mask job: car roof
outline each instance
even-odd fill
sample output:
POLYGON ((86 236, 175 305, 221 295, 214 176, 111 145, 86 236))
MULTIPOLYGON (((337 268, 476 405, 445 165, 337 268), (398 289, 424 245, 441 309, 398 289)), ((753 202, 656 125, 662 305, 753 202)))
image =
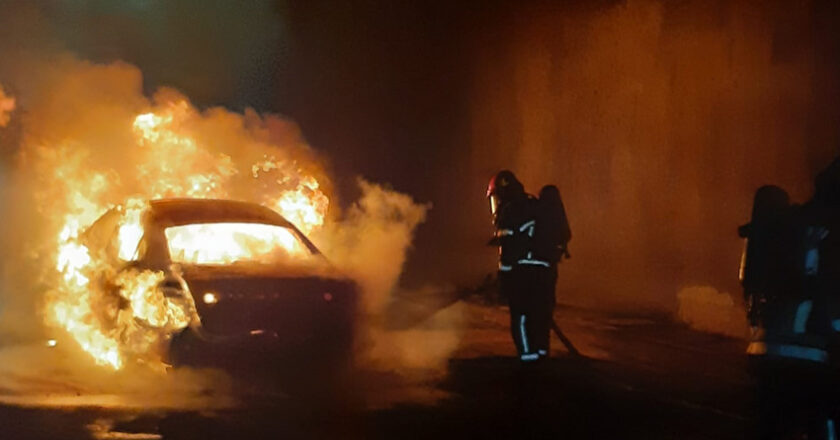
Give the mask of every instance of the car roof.
POLYGON ((151 221, 162 225, 173 226, 197 223, 214 223, 233 222, 270 224, 289 228, 296 229, 290 222, 274 211, 260 204, 238 201, 214 199, 202 199, 170 198, 170 199, 149 200, 151 221))

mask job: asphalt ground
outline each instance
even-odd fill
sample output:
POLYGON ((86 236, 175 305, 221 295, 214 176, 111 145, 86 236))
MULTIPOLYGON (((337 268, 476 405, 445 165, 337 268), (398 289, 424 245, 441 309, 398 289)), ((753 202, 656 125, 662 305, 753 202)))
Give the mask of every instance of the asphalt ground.
MULTIPOLYGON (((290 395, 251 378, 236 381, 234 403, 204 405, 202 401, 219 403, 210 391, 192 390, 198 396, 191 403, 165 404, 110 395, 85 395, 85 391, 55 391, 42 387, 33 395, 12 387, 0 388, 0 439, 105 439, 374 438, 546 438, 749 439, 754 418, 753 386, 747 371, 743 341, 697 332, 662 316, 621 315, 570 308, 558 308, 555 320, 584 356, 570 356, 554 337, 551 360, 537 365, 522 366, 515 359, 504 306, 460 304, 459 344, 439 369, 361 369, 348 374, 335 394, 290 395)), ((6 380, 33 380, 25 377, 6 380)))

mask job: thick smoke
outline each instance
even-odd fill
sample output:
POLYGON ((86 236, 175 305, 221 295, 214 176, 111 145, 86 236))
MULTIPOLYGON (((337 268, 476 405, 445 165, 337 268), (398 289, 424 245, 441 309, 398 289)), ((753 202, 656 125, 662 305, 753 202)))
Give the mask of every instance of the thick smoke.
MULTIPOLYGON (((342 221, 327 229, 319 238, 324 244, 325 252, 347 273, 359 282, 364 293, 363 304, 365 324, 360 335, 360 362, 379 369, 418 371, 425 370, 434 375, 444 371, 448 355, 457 348, 460 337, 461 314, 457 306, 437 313, 428 320, 409 330, 386 329, 386 313, 394 298, 406 258, 406 250, 412 245, 415 227, 425 220, 427 211, 432 206, 418 204, 408 196, 365 181, 359 181, 362 197, 348 209, 342 221)), ((425 297, 422 292, 403 293, 402 297, 425 297)))
POLYGON ((413 201, 410 196, 398 193, 375 184, 360 180, 359 184, 362 194, 361 198, 347 210, 341 223, 335 224, 318 237, 319 243, 323 243, 325 253, 331 258, 348 274, 360 281, 362 289, 366 292, 362 306, 368 315, 378 315, 383 312, 398 281, 406 256, 406 250, 412 245, 414 228, 425 220, 426 212, 429 206, 420 205, 413 201))
MULTIPOLYGON (((176 195, 231 197, 266 203, 283 188, 299 184, 299 175, 312 175, 325 184, 322 190, 329 192, 329 183, 315 154, 304 142, 293 124, 273 116, 262 117, 253 112, 238 114, 215 108, 202 112, 190 106, 189 101, 173 89, 160 89, 151 100, 142 94, 142 75, 136 67, 124 63, 92 64, 65 54, 20 70, 21 76, 9 78, 16 89, 22 133, 16 141, 12 175, 6 190, 11 198, 5 231, 9 245, 20 256, 39 259, 35 265, 31 260, 9 259, 6 264, 45 269, 50 267, 47 259, 54 258, 56 235, 71 217, 82 227, 91 223, 102 213, 101 208, 121 203, 134 196, 156 197, 176 195), (179 114, 179 120, 173 129, 189 134, 190 142, 174 141, 162 147, 138 145, 134 123, 136 115, 150 111, 179 114), (277 179, 278 170, 269 169, 257 184, 252 166, 267 158, 289 165, 281 171, 296 174, 277 179), (188 174, 206 178, 197 189, 185 186, 188 174)), ((7 290, 5 294, 33 298, 37 296, 7 290)))
POLYGON ((20 110, 13 114, 12 126, 20 126, 19 135, 2 139, 9 143, 4 150, 16 152, 9 162, 11 172, 4 189, 3 261, 3 285, 0 294, 0 338, 4 388, 18 393, 122 393, 135 403, 156 400, 161 404, 189 404, 189 398, 206 394, 213 401, 227 392, 227 382, 216 373, 174 370, 162 378, 159 372, 132 364, 117 373, 96 365, 61 329, 48 326, 49 308, 64 288, 56 283, 55 263, 59 231, 73 218, 82 229, 103 213, 103 209, 123 202, 133 194, 147 197, 167 195, 167 185, 175 184, 174 193, 184 194, 179 173, 200 175, 212 180, 201 187, 211 188, 211 193, 198 195, 226 196, 265 203, 278 192, 280 181, 255 185, 252 165, 270 155, 282 163, 293 163, 292 172, 316 176, 327 183, 314 153, 305 144, 293 124, 272 116, 262 117, 253 112, 240 115, 217 108, 201 112, 191 107, 187 99, 171 89, 161 89, 151 100, 143 95, 141 71, 126 63, 94 64, 63 55, 15 65, 14 75, 4 77, 15 91, 20 110), (173 109, 184 114, 177 129, 192 133, 196 145, 175 143, 164 151, 132 141, 132 122, 138 114, 149 111, 166 112, 173 109), (47 337, 59 340, 57 348, 46 347, 47 337))
MULTIPOLYGON (((15 89, 20 112, 15 114, 22 129, 15 142, 11 181, 6 188, 8 217, 2 231, 7 252, 3 261, 4 285, 0 297, 3 337, 37 349, 13 348, 1 352, 9 361, 3 364, 21 366, 28 376, 49 373, 30 366, 57 364, 40 360, 71 352, 70 357, 55 368, 69 368, 53 376, 56 382, 88 392, 130 392, 144 388, 148 393, 163 392, 162 388, 141 386, 155 375, 132 367, 99 381, 99 369, 89 359, 73 351, 74 342, 59 336, 60 348, 46 352, 42 342, 60 330, 42 326, 48 313, 45 307, 59 296, 49 292, 62 288, 55 283, 56 242, 69 217, 83 230, 109 207, 136 196, 143 198, 188 194, 239 199, 272 205, 274 198, 301 184, 304 175, 316 177, 320 187, 303 187, 304 195, 318 201, 331 195, 329 179, 320 157, 305 142, 295 125, 278 117, 247 111, 242 115, 218 107, 202 111, 193 107, 185 96, 170 88, 159 89, 151 98, 144 96, 140 69, 125 63, 95 64, 62 54, 20 69, 6 79, 15 89), (174 116, 170 128, 181 137, 171 142, 138 145, 136 116, 148 112, 174 116), (201 185, 185 187, 184 175, 199 176, 201 185), (252 167, 270 158, 277 165, 252 167)), ((362 197, 343 214, 333 207, 322 232, 316 227, 313 236, 336 266, 359 283, 362 296, 359 360, 367 364, 384 343, 396 347, 395 336, 382 331, 378 323, 397 284, 416 226, 424 220, 427 207, 414 202, 410 197, 360 180, 362 197)), ((415 364, 436 363, 456 346, 451 336, 443 346, 435 345, 425 357, 415 352, 390 355, 389 366, 398 367, 406 359, 415 364)), ((177 393, 201 391, 216 381, 213 377, 179 370, 169 375, 184 385, 173 390, 177 393)), ((168 134, 155 132, 145 138, 168 134)))
POLYGON ((184 368, 176 369, 164 374, 145 368, 130 367, 124 371, 116 372, 92 366, 86 354, 69 346, 50 348, 42 344, 15 344, 0 346, 0 404, 8 404, 28 406, 56 406, 60 407, 91 406, 110 408, 128 408, 138 410, 154 410, 170 408, 205 410, 229 407, 237 404, 231 379, 223 372, 204 369, 200 370, 184 368))
POLYGON ((715 288, 707 286, 690 286, 680 290, 677 295, 678 306, 677 315, 678 319, 692 328, 700 331, 714 333, 736 338, 744 338, 748 336, 748 325, 743 308, 739 307, 731 295, 725 292, 719 292, 715 288))
MULTIPOLYGON (((155 3, 126 7, 95 3, 58 5, 12 2, 0 4, 0 82, 7 92, 0 95, 0 142, 3 189, 1 203, 6 216, 0 235, 3 246, 0 300, 0 356, 4 365, 0 387, 18 392, 136 393, 138 401, 147 398, 169 401, 177 394, 223 394, 228 386, 213 373, 176 370, 160 381, 158 373, 128 366, 123 372, 105 373, 69 341, 60 341, 58 348, 43 347, 47 337, 55 337, 55 330, 43 327, 45 297, 51 288, 56 230, 69 206, 81 223, 92 221, 98 214, 88 207, 118 203, 129 194, 149 194, 149 188, 176 177, 159 166, 156 177, 136 167, 163 152, 173 174, 188 166, 199 174, 215 176, 216 195, 265 203, 277 190, 275 178, 288 170, 250 166, 268 155, 292 164, 296 174, 316 176, 324 195, 332 198, 325 227, 313 236, 335 265, 358 281, 363 295, 359 351, 362 365, 370 365, 376 353, 399 337, 381 330, 382 315, 396 287, 416 226, 424 220, 427 207, 416 203, 408 197, 375 184, 360 182, 362 197, 342 214, 333 192, 324 158, 308 146, 296 125, 283 118, 249 110, 237 113, 218 107, 201 110, 191 105, 189 97, 171 88, 154 89, 158 84, 172 82, 202 103, 226 101, 240 108, 252 103, 265 108, 271 95, 253 76, 268 75, 273 63, 253 64, 253 58, 271 59, 283 51, 282 24, 271 1, 249 3, 249 19, 231 26, 247 26, 248 32, 235 31, 236 38, 217 28, 218 7, 196 2, 197 14, 155 3), (131 126, 137 114, 147 112, 180 114, 175 131, 188 133, 201 150, 194 154, 178 149, 143 151, 131 126), (120 26, 121 41, 112 42, 110 26, 120 26), (132 63, 112 60, 124 58, 137 63, 151 76, 150 82, 132 63), (255 187, 249 176, 269 177, 261 187, 255 187), (10 97, 14 97, 16 108, 10 116, 10 97), (83 26, 87 19, 96 25, 83 26)), ((388 356, 388 366, 437 364, 456 344, 450 318, 446 315, 445 348, 398 350, 388 356)))

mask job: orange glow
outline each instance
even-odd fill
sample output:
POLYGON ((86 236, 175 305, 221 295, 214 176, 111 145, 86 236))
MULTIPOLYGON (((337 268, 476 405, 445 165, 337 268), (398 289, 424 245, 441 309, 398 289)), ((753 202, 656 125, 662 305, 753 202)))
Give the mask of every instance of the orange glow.
POLYGON ((4 127, 9 122, 10 118, 10 114, 15 108, 15 99, 6 95, 2 86, 0 86, 0 127, 4 127))
MULTIPOLYGON (((150 199, 175 197, 200 198, 237 198, 264 204, 280 213, 307 234, 323 226, 329 203, 316 177, 307 173, 289 156, 274 157, 263 151, 284 152, 272 145, 245 145, 227 154, 214 147, 213 135, 205 135, 207 117, 194 109, 185 99, 171 99, 152 111, 139 112, 124 128, 135 143, 125 147, 125 159, 133 171, 128 173, 89 167, 91 153, 71 143, 35 150, 43 164, 41 171, 52 175, 52 179, 61 189, 44 188, 42 197, 54 200, 49 206, 63 207, 63 211, 49 213, 62 221, 55 235, 54 269, 57 276, 55 285, 46 295, 45 318, 48 324, 65 330, 96 363, 117 370, 131 362, 162 366, 160 348, 173 333, 198 321, 191 295, 163 294, 162 281, 169 275, 153 270, 122 270, 123 263, 138 258, 138 246, 144 233, 142 220, 150 199), (102 215, 112 209, 119 215, 113 255, 90 244, 84 233, 102 215), (136 182, 130 190, 126 190, 127 182, 136 182)), ((244 260, 266 261, 279 255, 298 258, 309 253, 306 248, 287 228, 253 224, 204 224, 172 227, 165 230, 174 261, 208 264, 221 264, 244 260)))
POLYGON ((209 292, 205 292, 202 298, 202 299, 204 303, 209 305, 218 303, 218 297, 215 293, 209 292))
POLYGON ((263 224, 243 223, 211 223, 209 224, 192 224, 167 228, 165 232, 167 239, 171 258, 174 262, 200 264, 225 264, 240 261, 257 261, 267 263, 292 255, 302 258, 308 252, 302 243, 294 236, 292 231, 283 227, 263 224))

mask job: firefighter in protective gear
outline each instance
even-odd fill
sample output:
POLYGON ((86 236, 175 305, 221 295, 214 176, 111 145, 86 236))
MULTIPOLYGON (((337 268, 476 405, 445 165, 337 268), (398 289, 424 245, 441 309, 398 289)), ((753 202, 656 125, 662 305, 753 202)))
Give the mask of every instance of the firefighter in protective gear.
POLYGON ((749 323, 752 327, 756 327, 767 303, 772 302, 795 284, 796 274, 794 268, 793 255, 796 248, 792 222, 795 209, 791 207, 788 194, 781 188, 773 185, 765 185, 757 190, 754 197, 751 222, 739 228, 739 237, 746 239, 739 275, 742 285, 749 323))
POLYGON ((837 427, 833 412, 838 406, 837 393, 839 388, 837 346, 840 329, 840 299, 836 293, 840 282, 840 197, 840 167, 836 162, 818 177, 815 196, 803 206, 789 205, 787 194, 781 188, 770 186, 760 187, 755 196, 751 223, 740 228, 739 234, 747 239, 741 275, 753 335, 747 349, 751 369, 757 380, 759 418, 757 430, 760 438, 784 438, 804 434, 811 438, 836 438, 837 427))
POLYGON ((508 300, 510 314, 511 332, 521 362, 533 362, 548 354, 548 336, 552 322, 546 322, 545 299, 548 289, 553 297, 552 278, 552 266, 547 258, 541 255, 536 236, 536 232, 540 226, 537 222, 540 213, 538 200, 525 192, 524 188, 512 172, 506 170, 498 173, 490 180, 487 192, 496 233, 489 244, 499 247, 499 283, 501 295, 508 300))

